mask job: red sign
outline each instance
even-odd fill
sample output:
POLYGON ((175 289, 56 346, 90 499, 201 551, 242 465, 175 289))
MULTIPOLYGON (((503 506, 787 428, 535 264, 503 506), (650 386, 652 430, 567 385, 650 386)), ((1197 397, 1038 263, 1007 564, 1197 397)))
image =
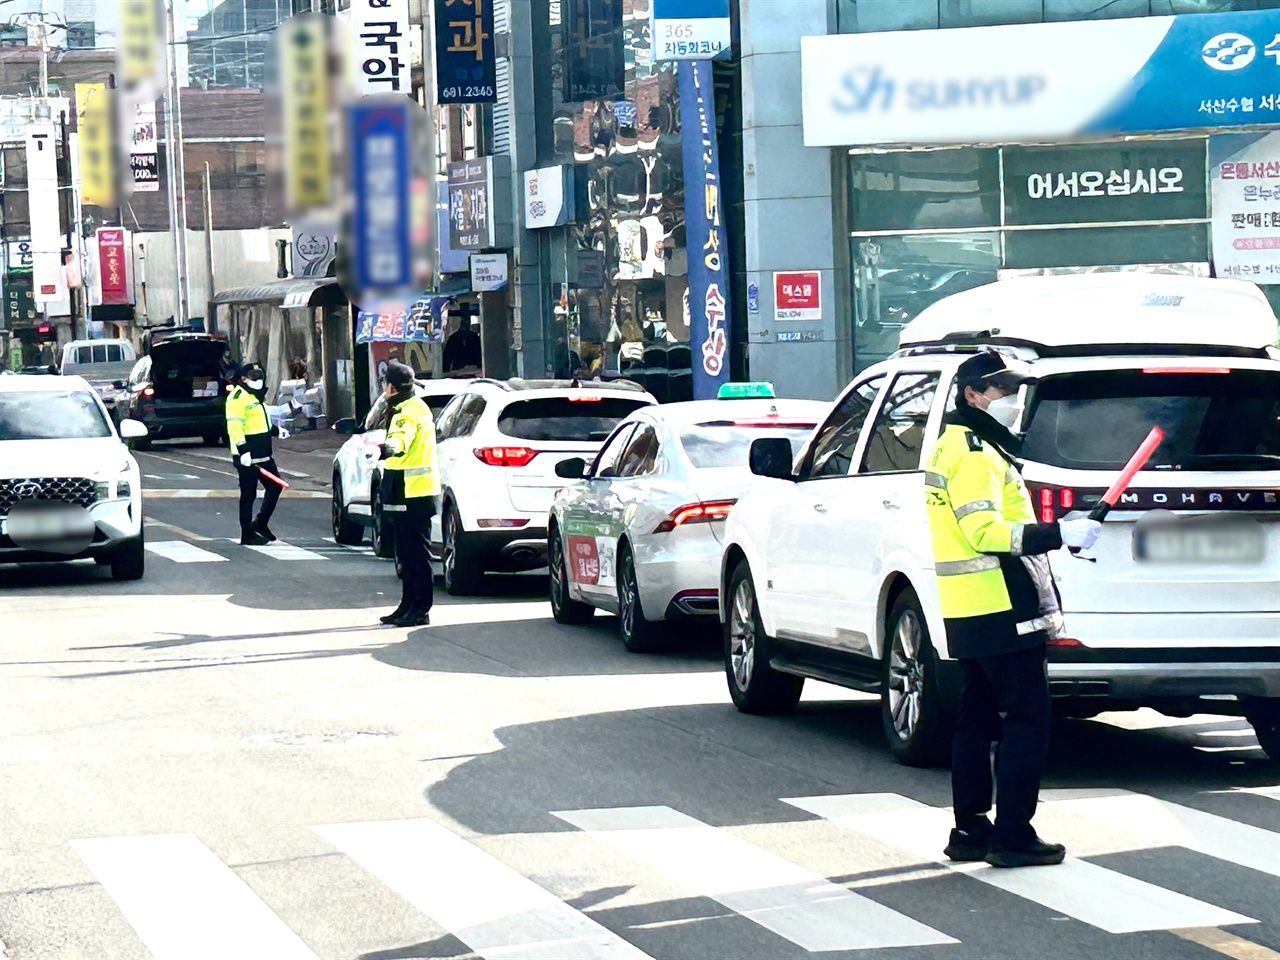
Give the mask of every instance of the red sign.
POLYGON ((819 320, 822 316, 820 297, 820 275, 818 271, 774 272, 775 308, 775 320, 819 320))
POLYGON ((600 560, 596 541, 593 537, 583 536, 570 536, 567 540, 569 559, 569 576, 575 582, 589 584, 598 584, 600 580, 600 560))
POLYGON ((127 304, 131 302, 128 288, 126 266, 125 231, 121 228, 101 228, 96 231, 98 244, 102 299, 102 304, 127 304))

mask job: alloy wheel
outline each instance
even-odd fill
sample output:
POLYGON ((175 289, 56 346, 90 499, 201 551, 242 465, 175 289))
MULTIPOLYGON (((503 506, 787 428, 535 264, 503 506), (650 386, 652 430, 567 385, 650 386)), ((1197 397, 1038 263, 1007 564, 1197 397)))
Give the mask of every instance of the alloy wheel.
POLYGON ((563 607, 567 598, 567 593, 564 582, 565 576, 563 552, 558 533, 551 540, 549 546, 549 569, 553 602, 558 607, 563 607))
POLYGON ((924 667, 920 657, 922 632, 917 613, 906 609, 898 620, 893 636, 888 668, 888 693, 890 714, 895 734, 903 741, 911 739, 919 726, 924 689, 924 667))
POLYGON ((335 540, 339 537, 341 528, 341 518, 342 510, 341 506, 342 494, 340 483, 334 483, 333 492, 331 499, 331 526, 335 540))
POLYGON ((450 583, 453 579, 456 567, 456 554, 457 528, 456 513, 451 510, 446 514, 442 563, 445 576, 450 583))
POLYGON ((623 558, 623 588, 619 599, 620 603, 619 617, 621 630, 624 636, 630 637, 635 626, 638 604, 638 587, 636 580, 633 560, 628 552, 623 558))
POLYGON ((753 588, 748 578, 740 582, 734 595, 730 616, 730 663, 735 683, 740 691, 745 691, 749 688, 753 674, 756 644, 753 588))

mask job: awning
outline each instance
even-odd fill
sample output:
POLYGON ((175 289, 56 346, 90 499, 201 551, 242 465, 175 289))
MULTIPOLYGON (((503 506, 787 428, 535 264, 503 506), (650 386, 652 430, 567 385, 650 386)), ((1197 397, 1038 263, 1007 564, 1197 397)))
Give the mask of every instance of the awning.
POLYGON ((257 285, 230 289, 215 294, 213 303, 218 304, 250 303, 277 304, 286 309, 320 306, 339 306, 348 303, 337 281, 333 278, 291 278, 257 285))

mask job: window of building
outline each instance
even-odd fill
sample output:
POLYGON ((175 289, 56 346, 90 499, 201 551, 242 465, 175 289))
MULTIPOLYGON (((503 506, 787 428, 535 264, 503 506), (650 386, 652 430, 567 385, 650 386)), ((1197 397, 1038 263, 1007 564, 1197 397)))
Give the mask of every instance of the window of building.
POLYGON ((1000 158, 997 149, 948 149, 891 154, 859 154, 850 157, 850 189, 852 226, 856 230, 954 228, 996 226, 1000 225, 1000 158))
POLYGON ((96 35, 94 21, 77 21, 67 23, 67 42, 69 48, 94 48, 96 35))

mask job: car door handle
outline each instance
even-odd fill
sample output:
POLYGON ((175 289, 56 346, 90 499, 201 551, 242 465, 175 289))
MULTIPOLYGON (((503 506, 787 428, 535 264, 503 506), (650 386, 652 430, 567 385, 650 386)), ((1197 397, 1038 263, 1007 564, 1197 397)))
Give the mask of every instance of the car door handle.
POLYGON ((820 513, 826 513, 828 508, 825 503, 816 503, 812 505, 814 510, 820 513))
POLYGON ((901 504, 899 501, 891 499, 884 499, 882 502, 882 506, 886 509, 896 510, 900 508, 901 504))

